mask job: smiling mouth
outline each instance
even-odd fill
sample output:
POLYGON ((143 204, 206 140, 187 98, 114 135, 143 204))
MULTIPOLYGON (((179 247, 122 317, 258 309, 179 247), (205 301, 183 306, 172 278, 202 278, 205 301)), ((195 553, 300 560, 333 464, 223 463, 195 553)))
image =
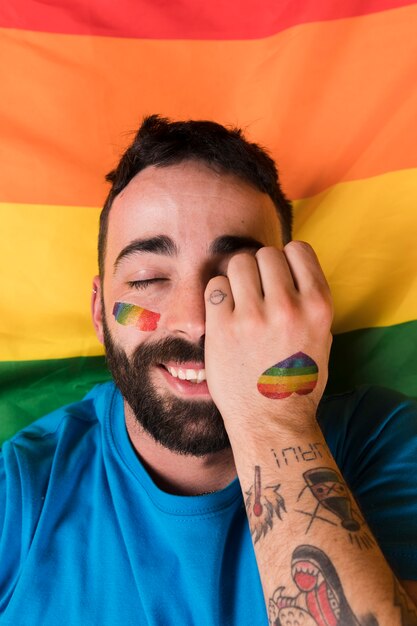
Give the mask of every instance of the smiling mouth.
POLYGON ((206 381, 206 373, 204 368, 197 369, 181 367, 175 367, 168 365, 161 364, 164 369, 174 378, 178 378, 179 380, 186 381, 196 384, 206 381))

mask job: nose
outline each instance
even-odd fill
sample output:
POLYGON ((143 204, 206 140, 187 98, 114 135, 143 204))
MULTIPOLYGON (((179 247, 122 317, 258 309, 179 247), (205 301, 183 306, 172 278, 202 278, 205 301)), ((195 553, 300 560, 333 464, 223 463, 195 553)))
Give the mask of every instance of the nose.
POLYGON ((205 284, 201 281, 189 281, 183 280, 177 284, 176 288, 171 292, 170 301, 165 311, 164 320, 164 326, 171 336, 176 336, 185 339, 194 344, 200 344, 205 334, 205 305, 204 298, 205 284))

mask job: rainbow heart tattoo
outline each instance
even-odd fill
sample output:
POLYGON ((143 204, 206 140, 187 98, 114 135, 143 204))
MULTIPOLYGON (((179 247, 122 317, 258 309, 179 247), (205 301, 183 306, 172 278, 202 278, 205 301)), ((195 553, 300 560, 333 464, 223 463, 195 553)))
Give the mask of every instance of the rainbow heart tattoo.
POLYGON ((294 393, 301 395, 306 395, 312 392, 317 383, 318 375, 318 367, 314 360, 302 352, 299 352, 274 365, 265 371, 258 380, 257 387, 260 393, 266 397, 272 399, 281 399, 289 397, 294 393))
POLYGON ((123 325, 135 326, 138 330, 145 331, 152 331, 156 329, 160 318, 160 314, 129 303, 115 302, 113 310, 113 314, 117 322, 123 325))

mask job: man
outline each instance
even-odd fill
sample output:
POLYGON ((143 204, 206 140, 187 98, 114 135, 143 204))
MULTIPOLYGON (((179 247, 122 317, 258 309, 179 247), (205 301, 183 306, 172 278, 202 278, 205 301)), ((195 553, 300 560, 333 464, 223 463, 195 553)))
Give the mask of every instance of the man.
POLYGON ((313 250, 303 242, 290 242, 291 210, 279 187, 274 164, 262 149, 245 141, 241 134, 210 122, 172 122, 153 116, 145 119, 133 143, 108 179, 113 184, 100 218, 99 275, 93 282, 92 313, 97 336, 103 342, 114 382, 95 387, 82 402, 60 410, 25 429, 4 446, 0 472, 1 524, 0 624, 48 625, 213 624, 336 626, 417 624, 417 612, 382 556, 378 541, 395 573, 416 599, 417 562, 416 481, 417 420, 414 404, 387 390, 366 388, 337 397, 321 399, 327 378, 332 308, 328 287, 313 250), (360 505, 354 500, 344 480, 351 486, 360 505))

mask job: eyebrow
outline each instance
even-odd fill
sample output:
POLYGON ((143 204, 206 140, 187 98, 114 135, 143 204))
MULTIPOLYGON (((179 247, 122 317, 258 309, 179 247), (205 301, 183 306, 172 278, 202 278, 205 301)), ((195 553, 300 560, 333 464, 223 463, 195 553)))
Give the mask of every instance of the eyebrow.
POLYGON ((114 266, 114 272, 115 272, 123 259, 138 253, 149 253, 170 256, 175 256, 178 252, 177 246, 171 238, 165 235, 160 235, 145 239, 136 239, 123 248, 117 257, 114 266))
MULTIPOLYGON (((123 248, 117 257, 114 266, 114 273, 123 259, 138 253, 145 253, 158 254, 168 256, 174 256, 178 254, 178 248, 173 240, 168 235, 159 235, 146 239, 136 239, 123 248)), ((213 255, 226 254, 231 254, 244 249, 257 250, 265 245, 252 237, 229 235, 223 235, 216 238, 209 247, 209 253, 213 255)))
POLYGON ((217 254, 230 254, 244 249, 248 249, 257 251, 265 245, 257 240, 251 237, 228 235, 224 235, 215 239, 211 244, 209 248, 209 253, 214 255, 217 254))

